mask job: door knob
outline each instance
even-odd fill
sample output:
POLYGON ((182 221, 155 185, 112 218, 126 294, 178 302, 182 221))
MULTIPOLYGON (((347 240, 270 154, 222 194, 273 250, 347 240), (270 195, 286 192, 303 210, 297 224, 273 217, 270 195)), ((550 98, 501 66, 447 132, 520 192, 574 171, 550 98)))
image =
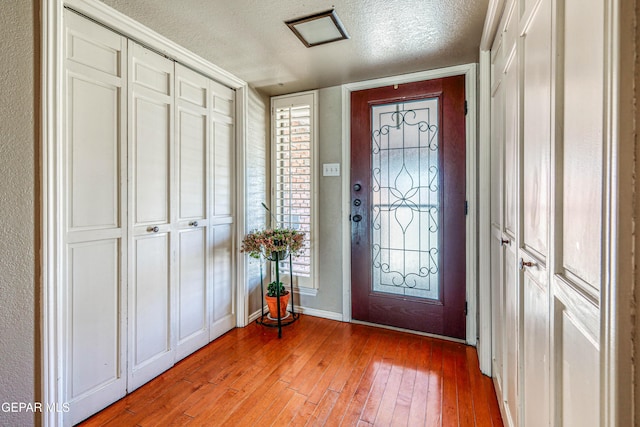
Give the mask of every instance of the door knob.
POLYGON ((361 190, 361 185, 356 183, 356 184, 353 185, 353 190, 357 192, 361 190))
POLYGON ((188 224, 191 226, 196 227, 198 226, 198 222, 197 221, 193 221, 188 224))
POLYGON ((524 271, 525 267, 531 267, 535 266, 535 263, 531 262, 525 262, 522 257, 521 259, 520 257, 519 268, 522 271, 524 271))
POLYGON ((159 227, 157 226, 153 226, 155 227, 148 227, 147 230, 148 232, 152 232, 155 233, 159 232, 159 227))
POLYGON ((501 239, 500 241, 500 245, 503 246, 510 244, 510 240, 508 239, 501 239))
POLYGON ((358 214, 357 214, 353 216, 352 219, 353 222, 360 222, 362 220, 362 216, 358 214))

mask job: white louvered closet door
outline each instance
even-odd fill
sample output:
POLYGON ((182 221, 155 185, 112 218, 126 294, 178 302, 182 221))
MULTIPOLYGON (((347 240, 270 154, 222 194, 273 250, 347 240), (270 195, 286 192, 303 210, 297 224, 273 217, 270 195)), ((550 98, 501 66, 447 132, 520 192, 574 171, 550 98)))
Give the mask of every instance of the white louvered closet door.
POLYGON ((211 212, 209 241, 211 246, 211 272, 212 280, 210 330, 209 339, 212 341, 236 326, 236 303, 235 280, 236 247, 234 241, 236 221, 235 194, 235 91, 214 81, 209 80, 209 91, 211 161, 210 176, 211 212))
POLYGON ((235 235, 235 91, 68 10, 64 11, 64 141, 56 165, 62 178, 58 203, 61 207, 61 232, 64 248, 59 256, 63 328, 61 358, 64 369, 64 401, 70 403, 71 411, 65 415, 65 426, 82 421, 173 366, 178 361, 236 326, 235 235))
POLYGON ((175 311, 176 273, 172 267, 177 237, 176 210, 174 201, 174 141, 173 134, 174 112, 174 62, 163 57, 129 40, 129 187, 130 262, 128 286, 128 305, 129 309, 128 328, 128 369, 129 373, 128 390, 132 391, 173 365, 176 353, 174 329, 175 311))
POLYGON ((125 38, 65 9, 64 50, 64 141, 59 161, 62 179, 59 203, 62 211, 60 228, 63 240, 63 250, 59 257, 62 304, 59 308, 63 321, 61 357, 64 375, 62 381, 66 402, 70 403, 70 412, 64 415, 64 425, 75 424, 125 395, 126 391, 126 295, 127 248, 126 239, 126 83, 127 43, 125 38))
POLYGON ((175 145, 177 192, 177 253, 176 257, 177 281, 177 298, 176 302, 177 314, 177 359, 181 359, 209 342, 209 296, 211 292, 211 278, 209 264, 209 246, 207 237, 209 232, 208 185, 207 173, 209 162, 209 110, 208 106, 209 86, 208 78, 176 63, 176 147, 175 145))
POLYGON ((214 340, 236 326, 236 282, 234 277, 236 248, 234 244, 236 217, 235 205, 236 201, 235 166, 235 91, 210 79, 209 86, 210 135, 210 185, 210 243, 211 247, 210 258, 212 264, 210 334, 210 340, 214 340))

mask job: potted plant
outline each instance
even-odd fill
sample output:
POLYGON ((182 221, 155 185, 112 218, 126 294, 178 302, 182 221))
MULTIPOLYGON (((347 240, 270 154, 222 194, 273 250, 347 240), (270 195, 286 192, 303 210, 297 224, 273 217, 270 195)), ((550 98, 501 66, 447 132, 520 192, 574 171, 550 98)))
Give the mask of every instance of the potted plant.
POLYGON ((278 294, 280 299, 279 308, 280 306, 280 319, 287 317, 287 306, 289 301, 290 293, 285 288, 282 282, 273 281, 267 285, 267 291, 265 297, 269 310, 269 314, 272 319, 278 318, 278 294))
MULTIPOLYGON (((268 285, 267 292, 265 297, 269 306, 271 318, 276 318, 280 319, 287 315, 287 306, 290 295, 280 280, 279 273, 279 262, 284 260, 291 256, 295 256, 302 252, 304 245, 304 232, 290 228, 284 227, 274 227, 276 228, 257 229, 247 234, 242 241, 241 251, 256 259, 263 259, 275 262, 275 281, 268 285), (270 299, 276 303, 273 307, 268 303, 270 299), (280 316, 277 315, 280 310, 280 316)), ((273 216, 267 206, 262 202, 262 206, 273 216)))

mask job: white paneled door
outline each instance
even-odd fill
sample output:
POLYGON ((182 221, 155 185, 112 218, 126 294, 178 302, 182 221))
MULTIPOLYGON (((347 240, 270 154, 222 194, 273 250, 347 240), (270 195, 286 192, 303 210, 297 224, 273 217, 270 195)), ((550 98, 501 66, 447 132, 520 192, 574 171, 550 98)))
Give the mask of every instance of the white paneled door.
POLYGON ((174 151, 176 159, 177 223, 177 296, 177 358, 181 359, 209 342, 209 330, 208 319, 209 307, 207 297, 211 291, 208 287, 209 276, 207 235, 209 228, 207 165, 210 160, 208 144, 209 132, 208 124, 209 116, 208 101, 209 81, 206 77, 176 63, 176 146, 174 151))
POLYGON ((73 425, 141 386, 188 355, 236 326, 235 235, 235 91, 66 9, 65 17, 64 143, 60 153, 63 252, 61 257, 63 338, 64 401, 70 403, 71 412, 65 415, 65 424, 73 425))
POLYGON ((126 280, 127 262, 126 185, 126 104, 127 40, 119 35, 66 10, 64 40, 64 143, 62 149, 61 167, 64 171, 61 194, 63 249, 61 270, 63 278, 61 311, 64 325, 63 364, 66 375, 64 391, 71 410, 66 419, 67 424, 74 424, 126 394, 126 280))
POLYGON ((129 191, 131 266, 129 271, 128 294, 129 320, 128 324, 129 342, 129 390, 133 390, 173 365, 175 358, 175 339, 173 327, 175 312, 176 273, 172 267, 177 235, 175 204, 172 199, 175 192, 172 176, 175 166, 173 125, 174 111, 173 81, 174 77, 174 62, 130 41, 129 46, 129 143, 130 187, 129 191))
POLYGON ((518 187, 519 179, 517 158, 520 140, 520 103, 518 40, 516 36, 518 23, 516 7, 513 5, 506 15, 504 27, 504 97, 504 171, 503 186, 500 190, 504 205, 503 226, 501 239, 509 243, 504 243, 502 269, 504 292, 504 359, 503 363, 504 371, 502 390, 507 423, 514 427, 519 425, 520 399, 519 381, 521 376, 519 368, 520 348, 520 291, 517 271, 517 235, 519 227, 518 214, 518 187))
POLYGON ((549 287, 548 271, 549 259, 550 177, 551 133, 551 61, 552 57, 551 40, 551 0, 541 0, 536 2, 530 1, 523 10, 521 22, 525 22, 521 45, 522 116, 523 135, 520 154, 521 183, 520 187, 521 225, 519 240, 519 258, 522 324, 522 398, 525 403, 521 417, 524 426, 548 426, 550 421, 549 375, 550 370, 549 287))
POLYGON ((607 119, 605 112, 607 89, 604 45, 608 36, 605 22, 608 0, 507 0, 492 50, 492 160, 491 194, 493 243, 491 253, 493 344, 493 364, 496 387, 508 426, 604 426, 601 418, 604 399, 601 378, 603 362, 600 352, 601 322, 599 309, 604 286, 603 273, 606 226, 602 208, 608 203, 604 190, 606 163, 605 150, 607 119))
POLYGON ((210 128, 210 161, 212 165, 210 169, 212 187, 211 194, 210 238, 212 254, 212 286, 210 326, 210 340, 215 339, 236 326, 236 298, 234 274, 235 258, 235 247, 233 238, 235 227, 235 166, 235 92, 231 89, 211 80, 209 86, 210 128))

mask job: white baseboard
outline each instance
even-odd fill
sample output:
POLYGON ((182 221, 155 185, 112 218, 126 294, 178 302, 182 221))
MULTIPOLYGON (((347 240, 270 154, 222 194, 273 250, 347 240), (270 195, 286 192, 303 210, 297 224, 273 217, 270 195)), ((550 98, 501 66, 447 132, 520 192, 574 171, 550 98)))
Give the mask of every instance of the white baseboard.
POLYGON ((306 315, 308 315, 338 321, 343 321, 343 317, 342 313, 326 311, 324 310, 320 310, 312 308, 296 306, 296 311, 306 315))
MULTIPOLYGON (((253 323, 256 320, 262 315, 262 311, 259 309, 253 313, 249 316, 248 323, 249 324, 253 323)), ((265 304, 264 308, 264 312, 267 313, 268 313, 268 308, 265 304)))
MULTIPOLYGON (((307 315, 317 317, 324 318, 337 321, 343 321, 342 313, 333 312, 311 308, 306 307, 296 306, 295 309, 297 313, 301 313, 307 315)), ((249 324, 253 322, 260 317, 262 313, 260 309, 259 309, 253 313, 249 316, 248 323, 249 324)), ((268 313, 268 308, 269 307, 265 306, 265 313, 268 313)))

